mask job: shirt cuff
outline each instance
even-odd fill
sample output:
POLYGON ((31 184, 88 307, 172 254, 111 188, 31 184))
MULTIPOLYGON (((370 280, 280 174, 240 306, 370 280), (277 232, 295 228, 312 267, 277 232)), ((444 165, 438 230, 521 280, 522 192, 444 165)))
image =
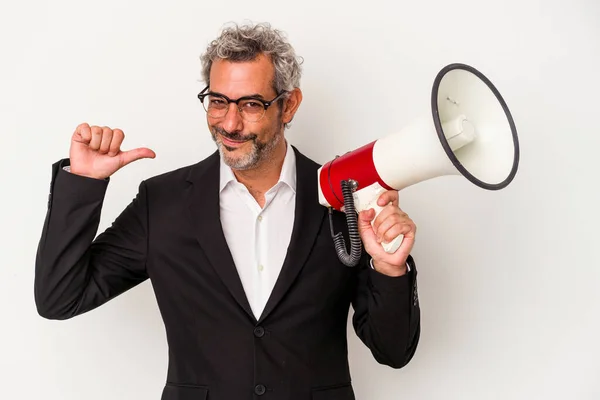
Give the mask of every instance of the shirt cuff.
MULTIPOLYGON (((406 262, 407 272, 411 272, 411 270, 410 266, 408 262, 406 262)), ((374 266, 373 265, 373 259, 371 258, 369 262, 372 269, 375 270, 374 266)))

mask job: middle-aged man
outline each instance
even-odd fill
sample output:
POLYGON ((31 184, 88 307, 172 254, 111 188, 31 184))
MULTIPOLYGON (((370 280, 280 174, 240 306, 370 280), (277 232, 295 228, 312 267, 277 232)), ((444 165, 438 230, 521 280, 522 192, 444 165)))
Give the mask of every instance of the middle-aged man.
MULTIPOLYGON (((385 192, 378 201, 385 208, 374 221, 374 209, 359 213, 359 231, 365 249, 359 266, 349 268, 341 263, 334 248, 327 216, 328 210, 318 203, 317 171, 320 166, 292 147, 283 134, 302 101, 300 65, 294 51, 283 35, 266 24, 227 27, 209 46, 201 61, 207 86, 198 96, 206 111, 208 127, 219 150, 199 162, 143 181, 135 198, 108 229, 96 236, 109 177, 122 167, 138 159, 156 157, 151 149, 122 150, 123 130, 80 124, 72 135, 69 158, 54 163, 49 204, 36 259, 35 298, 39 314, 47 319, 68 319, 94 309, 150 278, 166 329, 169 348, 168 374, 162 393, 162 400, 242 400, 246 399, 295 400, 354 400, 347 354, 347 321, 350 305, 354 306, 353 327, 378 362, 397 369, 406 365, 415 354, 420 332, 420 311, 417 297, 416 268, 411 254, 416 226, 399 207, 397 191, 385 192), (400 250, 387 254, 379 242, 390 240, 400 234, 406 235, 400 250)), ((335 230, 347 233, 345 213, 333 212, 335 230)))

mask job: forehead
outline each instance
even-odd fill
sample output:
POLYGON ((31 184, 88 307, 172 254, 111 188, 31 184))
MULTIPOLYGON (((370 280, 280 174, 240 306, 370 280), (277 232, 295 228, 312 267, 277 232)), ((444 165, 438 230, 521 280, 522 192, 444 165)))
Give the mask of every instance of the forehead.
POLYGON ((234 98, 255 94, 261 94, 266 97, 273 96, 275 92, 272 87, 272 83, 274 78, 274 67, 269 57, 260 54, 255 60, 249 61, 232 61, 220 59, 214 61, 211 68, 210 75, 210 91, 221 93, 229 97, 234 98))

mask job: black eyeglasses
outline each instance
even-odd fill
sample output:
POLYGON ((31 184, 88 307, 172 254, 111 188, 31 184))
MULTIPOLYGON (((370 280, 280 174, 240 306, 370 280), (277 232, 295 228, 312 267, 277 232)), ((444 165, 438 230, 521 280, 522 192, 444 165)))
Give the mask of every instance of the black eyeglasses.
POLYGON ((270 101, 266 101, 256 96, 246 96, 233 100, 222 94, 209 92, 205 93, 209 89, 209 85, 197 95, 208 115, 214 118, 223 118, 229 110, 230 103, 235 103, 239 112, 243 119, 249 122, 257 122, 264 117, 267 109, 275 102, 284 95, 288 91, 283 91, 270 101))

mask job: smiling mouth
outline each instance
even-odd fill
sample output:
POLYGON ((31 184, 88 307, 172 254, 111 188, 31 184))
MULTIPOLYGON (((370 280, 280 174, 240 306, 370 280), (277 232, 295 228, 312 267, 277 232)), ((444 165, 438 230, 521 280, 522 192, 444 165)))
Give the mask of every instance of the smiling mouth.
POLYGON ((249 140, 250 139, 239 140, 231 139, 224 137, 223 138, 223 139, 229 142, 238 143, 243 143, 249 140))
POLYGON ((225 135, 220 135, 221 137, 222 144, 229 149, 233 150, 234 148, 238 147, 251 140, 251 139, 238 140, 230 139, 224 136, 225 135))

